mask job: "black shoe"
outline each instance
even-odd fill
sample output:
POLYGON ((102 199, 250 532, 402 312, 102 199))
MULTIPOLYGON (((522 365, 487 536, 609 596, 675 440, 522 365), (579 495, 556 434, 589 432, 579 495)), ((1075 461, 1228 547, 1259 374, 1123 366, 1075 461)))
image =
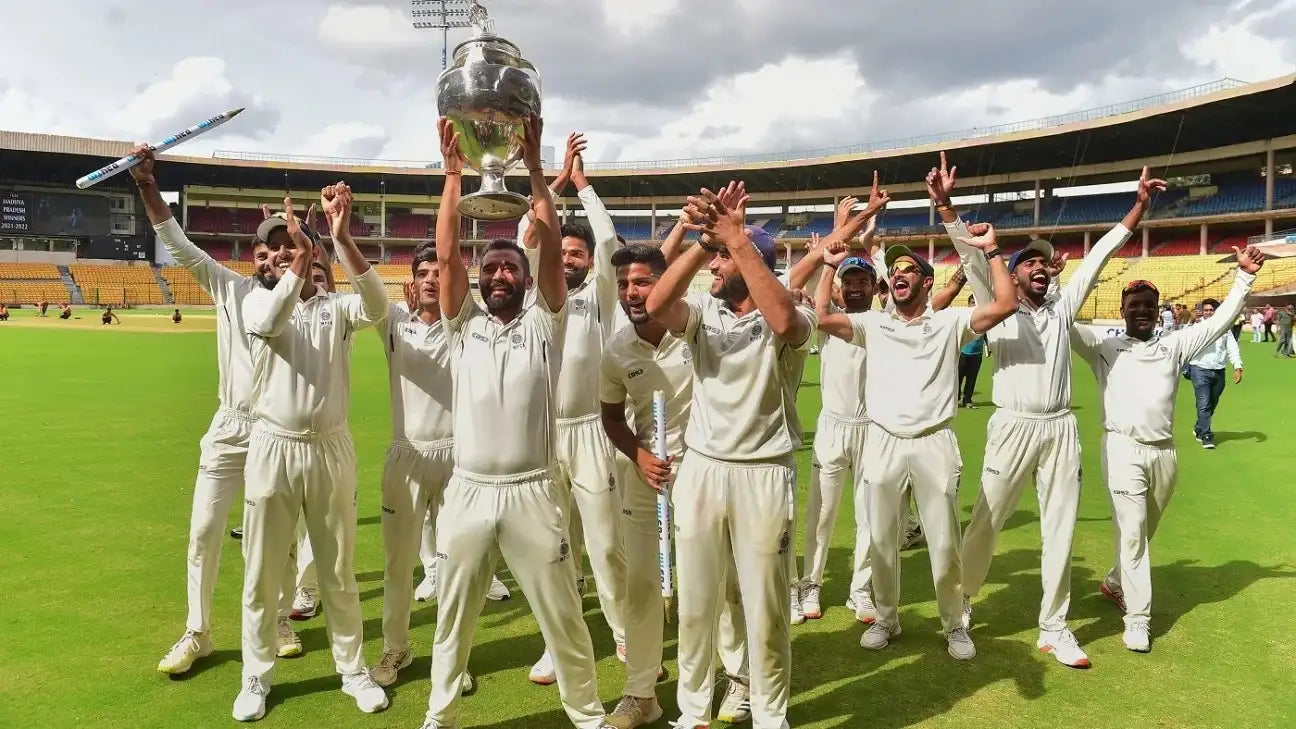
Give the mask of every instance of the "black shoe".
POLYGON ((1201 441, 1203 448, 1212 450, 1216 447, 1213 440, 1213 436, 1206 436, 1201 439, 1201 441))
POLYGON ((243 530, 240 528, 232 528, 229 532, 230 537, 237 540, 241 540, 243 536, 243 530))

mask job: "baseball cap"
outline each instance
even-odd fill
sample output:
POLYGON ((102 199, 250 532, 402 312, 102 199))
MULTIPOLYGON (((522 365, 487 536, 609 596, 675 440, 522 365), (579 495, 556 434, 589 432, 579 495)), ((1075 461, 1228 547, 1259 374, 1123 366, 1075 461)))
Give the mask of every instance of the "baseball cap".
POLYGON ((839 264, 838 269, 839 275, 843 275, 850 270, 862 270, 872 274, 876 275, 876 271, 873 265, 867 258, 859 256, 851 256, 846 258, 839 264))
POLYGON ((1055 249, 1049 242, 1038 238, 1034 238, 1025 247, 1012 255, 1009 261, 1009 271, 1013 271, 1021 261, 1025 259, 1032 254, 1037 253, 1041 254, 1047 261, 1051 261, 1055 255, 1055 249))
POLYGON ((898 259, 904 257, 910 258, 916 262, 920 270, 926 276, 934 276, 934 269, 924 258, 916 253, 908 247, 903 245, 894 245, 887 248, 885 252, 884 259, 889 271, 898 259))
MULTIPOLYGON (((258 227, 256 233, 256 239, 264 242, 268 242, 270 236, 275 230, 287 227, 287 221, 283 213, 275 213, 261 222, 258 227)), ((315 243, 319 243, 319 236, 300 218, 297 219, 303 231, 315 243)))
POLYGON ((752 225, 745 225, 745 231, 761 255, 766 265, 771 271, 775 270, 777 261, 777 244, 773 236, 763 228, 752 225))

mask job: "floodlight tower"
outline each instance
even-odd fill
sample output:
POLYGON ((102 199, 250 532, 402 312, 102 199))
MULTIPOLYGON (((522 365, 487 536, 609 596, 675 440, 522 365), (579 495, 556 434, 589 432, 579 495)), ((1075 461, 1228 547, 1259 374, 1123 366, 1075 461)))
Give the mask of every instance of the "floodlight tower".
POLYGON ((452 28, 465 28, 471 25, 471 9, 477 3, 473 0, 411 0, 411 14, 414 27, 418 29, 438 29, 442 31, 443 38, 442 59, 442 69, 448 68, 448 31, 452 28))

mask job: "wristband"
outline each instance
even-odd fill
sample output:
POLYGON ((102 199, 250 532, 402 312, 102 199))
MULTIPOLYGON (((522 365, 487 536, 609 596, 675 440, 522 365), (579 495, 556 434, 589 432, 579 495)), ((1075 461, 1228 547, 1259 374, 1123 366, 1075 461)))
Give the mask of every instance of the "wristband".
POLYGON ((458 176, 462 176, 462 171, 458 171, 446 170, 443 174, 447 176, 453 175, 458 176))
POLYGON ((985 255, 988 260, 992 259, 1001 255, 1001 249, 997 247, 989 251, 985 252, 985 255))
POLYGON ((840 267, 838 266, 840 265, 827 262, 825 262, 824 265, 833 269, 836 270, 840 267))

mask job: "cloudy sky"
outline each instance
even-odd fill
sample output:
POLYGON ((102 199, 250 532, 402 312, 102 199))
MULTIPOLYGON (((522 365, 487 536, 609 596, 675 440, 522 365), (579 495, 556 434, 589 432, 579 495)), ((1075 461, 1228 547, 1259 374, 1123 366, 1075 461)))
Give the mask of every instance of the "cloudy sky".
MULTIPOLYGON (((501 34, 517 43, 543 76, 547 144, 560 146, 567 130, 586 131, 593 161, 653 160, 818 148, 990 126, 1125 101, 1227 77, 1254 82, 1296 70, 1296 0, 1180 0, 1173 4, 1119 0, 926 0, 806 0, 485 0, 501 34)), ((246 105, 250 110, 225 128, 183 147, 191 155, 227 150, 428 161, 436 157, 434 84, 440 69, 440 32, 411 29, 408 1, 332 2, 325 0, 1 0, 0 44, 7 62, 0 66, 0 129, 125 139, 156 139, 222 109, 246 105)))

